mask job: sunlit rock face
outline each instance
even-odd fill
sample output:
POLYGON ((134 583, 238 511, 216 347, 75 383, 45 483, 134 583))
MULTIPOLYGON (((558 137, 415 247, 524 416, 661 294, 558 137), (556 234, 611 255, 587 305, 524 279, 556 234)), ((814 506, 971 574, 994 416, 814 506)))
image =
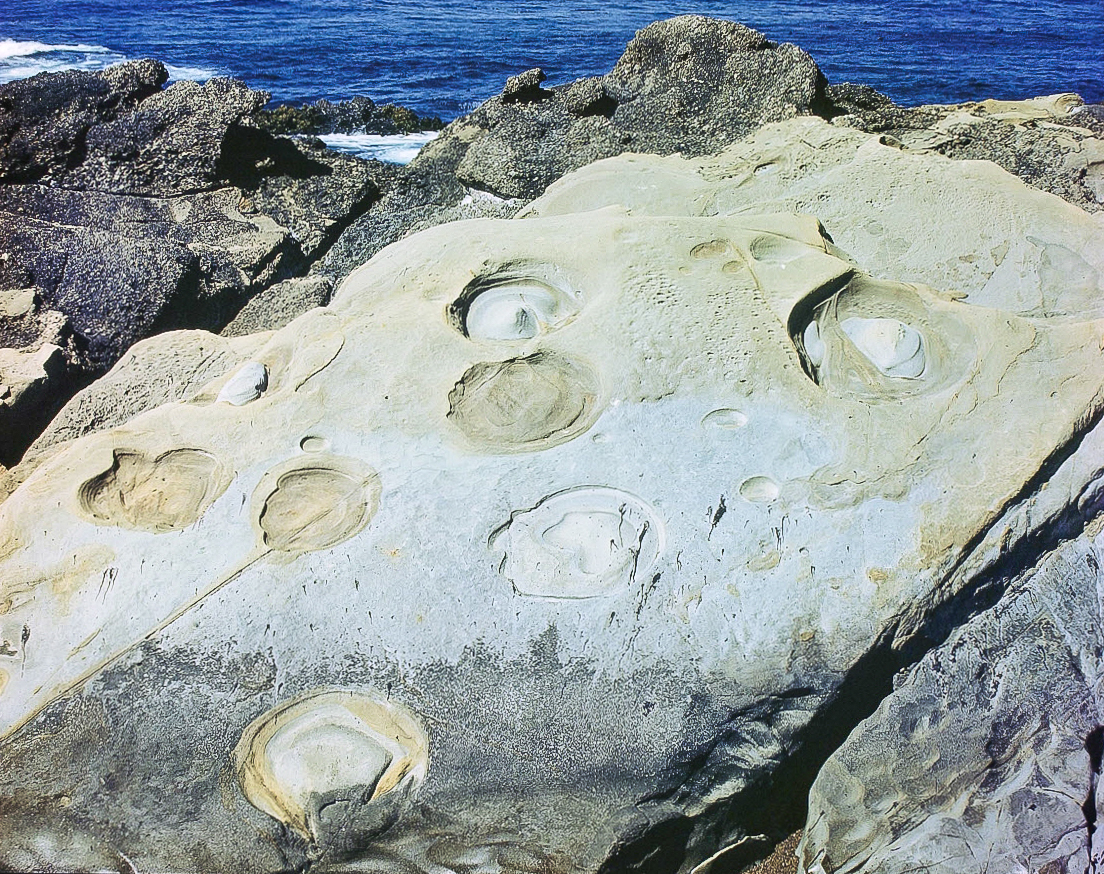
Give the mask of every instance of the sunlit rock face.
MULTIPOLYGON (((1061 301, 1082 299, 1058 283, 1025 315, 1012 287, 1005 310, 966 302, 911 248, 901 262, 844 257, 836 225, 773 203, 758 211, 736 201, 743 156, 709 164, 626 157, 594 168, 574 195, 565 181, 522 220, 466 222, 434 228, 389 247, 348 279, 332 301, 272 335, 234 339, 224 373, 189 396, 59 447, 0 508, 0 756, 0 863, 96 866, 123 855, 138 868, 284 870, 304 865, 384 872, 690 871, 725 845, 764 830, 764 781, 819 729, 818 716, 859 660, 889 639, 906 643, 993 555, 1033 532, 1015 510, 1098 412, 1104 327, 1061 301), (674 198, 639 194, 641 166, 674 198)), ((967 189, 977 168, 891 151, 874 143, 833 153, 839 166, 874 151, 915 203, 934 177, 967 189)), ((1091 231, 1077 210, 994 174, 1017 223, 1030 217, 1068 248, 1091 231)), ((899 221, 916 229, 915 246, 970 254, 991 231, 951 212, 899 221)), ((1096 473, 1058 474, 1065 507, 1074 507, 1096 473)), ((891 223, 897 213, 866 205, 848 221, 891 223)))

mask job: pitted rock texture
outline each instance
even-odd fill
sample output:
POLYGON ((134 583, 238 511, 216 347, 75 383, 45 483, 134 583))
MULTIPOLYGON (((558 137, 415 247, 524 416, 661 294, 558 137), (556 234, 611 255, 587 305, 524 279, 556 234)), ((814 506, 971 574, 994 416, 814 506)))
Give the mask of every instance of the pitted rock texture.
POLYGON ((1104 749, 1104 704, 1100 696, 1104 618, 1104 537, 1097 522, 1093 531, 1062 546, 1012 586, 997 604, 961 628, 897 683, 897 688, 826 763, 811 790, 809 817, 800 853, 804 872, 896 873, 921 869, 936 874, 971 874, 992 871, 1082 872, 1095 870, 1104 860, 1097 824, 1104 809, 1104 788, 1099 783, 1104 749))
MULTIPOLYGON (((162 91, 168 73, 154 60, 131 62, 101 73, 52 74, 0 87, 0 291, 35 291, 37 319, 61 313, 70 342, 61 344, 0 320, 0 337, 28 361, 50 342, 62 349, 62 366, 34 379, 34 392, 11 391, 9 425, 0 444, 0 463, 13 465, 57 408, 90 378, 103 373, 135 340, 178 327, 222 330, 246 303, 286 280, 312 279, 281 287, 231 332, 279 327, 326 296, 318 288, 339 282, 360 264, 412 231, 462 218, 509 217, 563 173, 598 159, 626 152, 702 154, 722 148, 766 123, 810 113, 884 134, 888 143, 970 159, 991 159, 1031 183, 1089 209, 1099 209, 1102 189, 1099 107, 1081 107, 1072 99, 1036 101, 1030 109, 991 104, 903 109, 862 86, 828 86, 808 54, 735 23, 686 15, 642 29, 610 74, 546 88, 539 68, 512 77, 503 94, 457 121, 409 168, 390 167, 328 152, 317 140, 288 141, 271 133, 335 130, 366 124, 386 130, 436 126, 399 107, 376 107, 370 100, 263 111, 264 95, 234 81, 182 82, 162 91)), ((1057 252, 1055 270, 1069 267, 1057 252)))
POLYGON ((776 45, 757 32, 737 23, 686 15, 653 24, 637 33, 610 74, 549 90, 540 87, 545 74, 536 68, 509 80, 502 94, 446 128, 441 138, 428 146, 414 162, 414 167, 449 167, 461 182, 503 197, 533 198, 564 173, 595 160, 628 151, 696 155, 715 151, 763 124, 815 111, 824 101, 825 79, 809 55, 792 45, 776 45))
POLYGON ((795 118, 713 159, 618 157, 564 180, 518 220, 472 220, 429 229, 389 247, 345 280, 331 302, 273 333, 214 340, 218 374, 190 357, 184 394, 165 387, 179 334, 136 347, 129 373, 148 376, 134 418, 52 446, 0 508, 0 734, 0 865, 102 868, 120 852, 139 869, 446 871, 713 871, 792 831, 794 777, 849 717, 835 702, 874 709, 871 667, 886 674, 995 585, 1007 556, 1021 556, 1096 512, 1102 470, 1084 435, 1100 417, 1103 326, 1098 299, 1067 273, 1040 285, 1024 234, 1092 259, 1101 221, 994 168, 893 149, 860 132, 795 118), (1004 273, 979 304, 960 287, 998 235, 1026 269, 1004 273), (912 233, 909 247, 883 248, 854 231, 874 221, 912 233), (823 195, 821 217, 793 209, 804 185, 823 195), (965 209, 983 182, 990 199, 965 209))
POLYGON ((837 123, 885 135, 888 141, 906 149, 937 152, 960 160, 990 160, 1033 185, 1092 212, 1104 211, 1104 125, 1100 117, 1100 107, 1086 106, 1076 94, 1063 94, 1023 101, 989 100, 958 105, 905 108, 865 95, 851 103, 853 92, 829 88, 830 95, 839 99, 837 123))
MULTIPOLYGON (((0 87, 0 129, 4 130, 0 203, 0 294, 31 292, 36 320, 58 313, 72 342, 60 345, 62 358, 37 388, 34 400, 15 404, 0 450, 2 461, 13 463, 46 423, 40 411, 54 412, 83 382, 109 368, 137 340, 172 328, 223 328, 250 297, 289 276, 303 273, 379 194, 373 164, 325 150, 320 144, 279 139, 249 126, 268 96, 233 80, 213 79, 204 85, 184 81, 162 90, 167 73, 157 62, 140 60, 97 73, 46 74, 0 87)), ((35 356, 51 340, 45 331, 26 331, 30 317, 0 314, 4 343, 24 356, 35 356)))
MULTIPOLYGON (((929 151, 903 150, 872 136, 811 117, 766 126, 716 155, 690 160, 631 155, 594 163, 550 187, 543 197, 518 215, 547 216, 621 206, 637 214, 708 215, 792 210, 817 216, 834 243, 876 277, 926 283, 966 302, 1006 309, 1027 316, 1064 320, 1104 316, 1104 221, 1049 194, 1029 188, 991 162, 955 161, 929 151), (967 233, 975 247, 965 251, 959 241, 967 233)), ((776 270, 789 262, 785 243, 775 243, 758 258, 776 270)), ((699 253, 742 267, 719 247, 699 253)))

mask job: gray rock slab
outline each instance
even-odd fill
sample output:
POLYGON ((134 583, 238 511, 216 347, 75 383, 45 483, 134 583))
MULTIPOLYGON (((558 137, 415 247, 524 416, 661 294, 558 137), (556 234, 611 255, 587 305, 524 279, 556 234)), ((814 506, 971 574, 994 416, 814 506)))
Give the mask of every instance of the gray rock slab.
POLYGON ((1094 870, 1104 859, 1104 849, 1097 828, 1104 806, 1100 778, 1104 738, 1104 703, 1101 699, 1101 654, 1104 650, 1104 537, 1100 520, 1083 535, 1053 550, 1035 569, 1018 577, 997 604, 967 623, 896 683, 895 690, 826 763, 811 790, 809 816, 800 853, 805 872, 902 872, 922 869, 934 874, 996 871, 1080 872, 1094 870))
MULTIPOLYGON (((726 848, 768 832, 787 766, 818 740, 836 696, 865 663, 926 638, 932 621, 972 591, 998 555, 1089 511, 1101 470, 1068 451, 1099 414, 1102 325, 1071 310, 1051 319, 966 303, 928 287, 869 275, 828 240, 815 217, 788 212, 677 216, 641 208, 641 196, 660 204, 665 175, 644 196, 634 159, 622 158, 621 206, 438 225, 388 247, 344 281, 331 302, 274 333, 219 341, 221 373, 183 398, 53 447, 0 507, 1 637, 8 642, 1 696, 5 864, 99 865, 114 851, 140 867, 405 871, 691 871, 726 848)), ((923 191, 938 171, 948 188, 968 184, 970 164, 876 147, 863 154, 923 191)), ((1011 204, 1075 237, 1081 212, 994 169, 1011 204)), ((671 190, 723 193, 727 177, 686 161, 671 190)), ((969 253, 987 230, 950 211, 932 246, 950 238, 969 253)), ((141 354, 169 374, 176 354, 155 337, 141 354)), ((543 205, 565 203, 567 183, 543 205)))

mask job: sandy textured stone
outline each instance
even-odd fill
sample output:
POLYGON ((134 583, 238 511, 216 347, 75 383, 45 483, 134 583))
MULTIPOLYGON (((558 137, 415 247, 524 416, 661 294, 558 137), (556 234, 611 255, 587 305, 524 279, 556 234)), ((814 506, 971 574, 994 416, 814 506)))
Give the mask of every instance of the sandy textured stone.
POLYGON ((1032 189, 988 161, 954 161, 933 153, 913 153, 882 144, 879 139, 811 117, 766 126, 718 155, 692 161, 637 155, 596 162, 553 185, 521 215, 556 215, 621 205, 635 214, 705 215, 792 210, 817 216, 835 244, 865 269, 879 276, 929 284, 972 303, 1045 318, 1104 316, 1104 221, 1043 192, 1032 189))
POLYGON ((1067 452, 1100 413, 1103 327, 1085 290, 1059 275, 1024 306, 1025 273, 968 298, 959 299, 969 260, 999 233, 965 207, 981 173, 1011 250, 1027 230, 1084 258, 1100 222, 994 168, 892 150, 857 132, 799 120, 765 130, 754 146, 702 161, 619 158, 563 182, 522 219, 459 222, 422 232, 387 248, 343 283, 331 301, 275 333, 224 341, 221 374, 181 398, 56 448, 0 507, 0 636, 6 643, 0 699, 0 863, 103 867, 113 851, 140 868, 272 870, 302 866, 367 871, 688 871, 734 845, 769 845, 778 770, 818 739, 835 695, 864 662, 914 642, 1007 551, 1020 548, 1049 525, 1090 512, 1099 469, 1067 452), (913 235, 891 258, 874 242, 847 230, 876 221, 913 235), (802 184, 825 193, 823 215, 794 211, 802 184))

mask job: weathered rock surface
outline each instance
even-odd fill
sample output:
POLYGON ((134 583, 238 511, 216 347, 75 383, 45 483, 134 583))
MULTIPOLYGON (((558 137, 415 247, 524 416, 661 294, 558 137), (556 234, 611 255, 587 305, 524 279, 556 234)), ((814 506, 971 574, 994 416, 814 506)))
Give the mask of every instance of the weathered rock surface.
POLYGON ((809 55, 791 44, 777 45, 759 33, 736 23, 685 15, 651 25, 637 33, 610 74, 551 89, 540 87, 545 75, 536 69, 509 80, 502 94, 446 128, 441 138, 428 145, 413 163, 415 167, 447 168, 463 183, 502 197, 532 199, 563 174, 593 161, 627 151, 697 155, 714 152, 765 123, 813 112, 823 104, 826 81, 809 55))
MULTIPOLYGON (((1028 555, 1057 531, 1076 530, 1096 511, 1102 466, 1086 436, 1100 416, 1104 331, 1093 274, 1046 270, 1046 251, 1071 253, 1098 270, 1102 221, 989 165, 890 148, 873 136, 815 119, 789 119, 711 159, 620 156, 563 179, 520 218, 444 224, 397 242, 347 279, 330 302, 273 334, 211 339, 204 351, 172 351, 187 335, 143 342, 112 392, 141 380, 134 418, 50 447, 0 509, 0 720, 0 864, 12 867, 106 867, 123 856, 139 869, 334 870, 444 872, 573 871, 722 872, 749 846, 790 832, 795 778, 904 662, 1008 573, 1001 557, 1028 555), (178 356, 187 390, 172 396, 163 386, 178 356)), ((67 419, 74 434, 100 427, 91 413, 67 419)))
MULTIPOLYGON (((801 852, 804 872, 894 873, 921 870, 937 874, 971 874, 989 871, 1079 872, 1095 870, 1104 860, 1097 824, 1104 813, 1104 788, 1099 783, 1104 749, 1104 703, 1101 699, 1101 654, 1104 650, 1104 542, 1099 521, 1090 534, 1068 543, 1015 583, 997 604, 955 632, 946 643, 929 653, 826 763, 811 791, 809 820, 801 852)), ((1104 440, 1094 448, 1098 465, 1104 457, 1104 440)))
POLYGON ((45 424, 37 410, 55 410, 82 381, 112 365, 133 342, 161 331, 183 327, 222 328, 251 296, 286 277, 301 274, 380 193, 373 180, 374 165, 304 142, 277 139, 248 125, 268 96, 230 80, 178 83, 163 91, 164 67, 141 60, 98 73, 48 74, 0 87, 0 129, 5 131, 0 192, 0 290, 34 296, 33 312, 0 318, 10 352, 30 361, 53 341, 51 331, 27 331, 32 321, 53 323, 59 313, 71 338, 54 370, 38 381, 34 400, 13 398, 0 457, 11 464, 45 424))
POLYGON ((932 152, 903 150, 851 129, 810 117, 765 127, 719 154, 691 161, 633 155, 596 163, 551 186, 543 197, 519 214, 524 217, 568 214, 620 205, 637 214, 699 215, 736 214, 749 210, 816 214, 836 245, 871 272, 924 283, 975 304, 1005 309, 1027 316, 1061 319, 1104 318, 1104 219, 1063 203, 1050 194, 1026 188, 990 162, 948 160, 932 152), (960 237, 968 226, 973 248, 964 249, 960 237))
POLYGON ((847 112, 835 121, 886 135, 903 148, 938 152, 957 159, 992 161, 1035 187, 1054 193, 1089 211, 1104 210, 1104 122, 1099 107, 1085 106, 1077 95, 1068 94, 1023 101, 988 100, 971 104, 904 108, 865 93, 856 101, 854 91, 829 89, 829 94, 840 102, 835 110, 847 112))
POLYGON ((1058 195, 1090 212, 1104 209, 1101 156, 1104 152, 1099 107, 1085 107, 1072 94, 1011 104, 991 101, 948 107, 903 108, 867 86, 828 85, 810 57, 791 45, 776 45, 752 30, 730 22, 687 16, 651 25, 638 34, 610 74, 546 88, 544 72, 536 68, 509 78, 501 94, 450 125, 406 168, 397 172, 395 183, 367 215, 353 223, 314 271, 339 281, 361 263, 415 228, 480 214, 458 214, 454 207, 474 190, 503 199, 510 206, 481 213, 486 217, 504 217, 569 171, 624 152, 699 155, 720 150, 767 123, 799 115, 817 115, 841 125, 884 134, 896 146, 972 160, 992 160, 1031 185, 1058 195))
POLYGON ((407 108, 391 104, 377 105, 370 98, 360 96, 334 103, 324 99, 302 106, 283 105, 258 113, 257 126, 273 134, 304 134, 317 135, 339 133, 403 134, 441 129, 444 125, 438 117, 423 117, 407 108))
MULTIPOLYGON (((154 61, 131 62, 101 73, 63 73, 4 85, 0 99, 0 290, 36 292, 33 317, 0 332, 28 338, 15 348, 26 362, 52 341, 50 331, 28 335, 28 324, 51 322, 57 312, 69 320, 61 361, 31 394, 12 392, 0 460, 11 465, 70 393, 109 366, 137 339, 177 327, 221 330, 246 302, 275 284, 311 273, 314 289, 338 282, 359 265, 412 230, 462 218, 507 217, 570 169, 623 152, 702 154, 720 149, 768 122, 811 113, 879 133, 905 148, 940 151, 956 157, 991 159, 1035 185, 1093 211, 1102 205, 1100 112, 1067 98, 1012 108, 990 103, 903 110, 869 88, 827 85, 809 55, 734 23, 689 16, 653 24, 636 35, 611 73, 547 89, 537 68, 511 78, 502 94, 454 124, 408 168, 390 168, 327 152, 318 141, 278 139, 270 133, 357 129, 403 130, 433 123, 397 107, 380 107, 365 99, 263 112, 263 94, 228 80, 177 84, 164 91, 165 69, 154 61)), ((271 312, 293 317, 297 301, 308 307, 321 299, 317 294, 291 294, 271 312)))

